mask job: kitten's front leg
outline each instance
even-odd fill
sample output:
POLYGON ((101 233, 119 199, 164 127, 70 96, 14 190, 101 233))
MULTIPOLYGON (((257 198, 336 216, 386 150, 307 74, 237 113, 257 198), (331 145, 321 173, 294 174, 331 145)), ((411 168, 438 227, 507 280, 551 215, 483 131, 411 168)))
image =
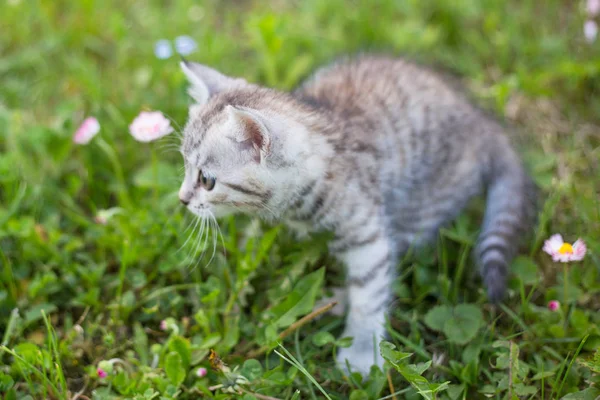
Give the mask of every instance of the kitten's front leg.
POLYGON ((346 359, 353 369, 367 375, 371 366, 375 364, 382 367, 383 361, 379 353, 378 345, 385 335, 385 322, 387 309, 392 295, 391 284, 394 276, 395 262, 394 252, 385 233, 381 229, 373 230, 370 234, 366 228, 360 238, 341 238, 332 243, 332 248, 339 258, 344 261, 347 267, 347 291, 349 308, 343 337, 351 335, 354 339, 352 345, 348 348, 342 348, 338 355, 338 363, 346 369, 346 359), (336 247, 346 249, 335 251, 336 247))

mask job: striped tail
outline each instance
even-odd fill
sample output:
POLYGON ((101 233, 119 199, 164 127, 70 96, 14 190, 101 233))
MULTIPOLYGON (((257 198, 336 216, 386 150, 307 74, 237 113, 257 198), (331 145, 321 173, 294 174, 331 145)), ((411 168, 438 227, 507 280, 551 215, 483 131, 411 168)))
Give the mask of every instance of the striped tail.
POLYGON ((488 297, 491 302, 496 303, 502 300, 505 294, 510 263, 523 240, 534 227, 537 212, 536 203, 536 187, 525 171, 515 152, 507 146, 493 155, 492 164, 488 178, 487 203, 483 225, 476 249, 476 253, 482 277, 488 292, 488 297))

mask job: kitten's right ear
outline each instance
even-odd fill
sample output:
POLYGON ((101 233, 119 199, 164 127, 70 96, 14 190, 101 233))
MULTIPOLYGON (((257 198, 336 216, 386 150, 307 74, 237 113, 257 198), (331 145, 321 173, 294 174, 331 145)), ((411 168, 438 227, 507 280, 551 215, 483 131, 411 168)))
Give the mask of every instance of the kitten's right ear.
POLYGON ((232 78, 222 74, 215 70, 204 65, 183 60, 180 65, 190 84, 188 91, 190 95, 198 104, 202 105, 206 103, 214 94, 247 84, 246 80, 239 78, 232 78))

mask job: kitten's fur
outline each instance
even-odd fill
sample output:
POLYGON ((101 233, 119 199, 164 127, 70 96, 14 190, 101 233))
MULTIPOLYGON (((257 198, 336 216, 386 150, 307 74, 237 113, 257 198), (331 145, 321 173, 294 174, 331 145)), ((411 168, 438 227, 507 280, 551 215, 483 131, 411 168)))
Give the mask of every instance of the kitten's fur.
POLYGON ((403 59, 365 56, 323 67, 291 94, 269 89, 228 77, 200 64, 183 62, 182 67, 191 84, 190 93, 198 104, 191 108, 182 147, 185 163, 185 177, 179 196, 192 212, 202 216, 212 213, 219 216, 239 211, 272 220, 282 220, 299 231, 332 230, 336 236, 329 248, 347 266, 347 292, 349 307, 344 336, 354 336, 353 346, 341 350, 337 358, 341 365, 347 359, 354 368, 366 374, 373 362, 381 364, 376 344, 385 334, 384 324, 397 262, 410 246, 427 242, 436 236, 439 228, 458 214, 471 197, 487 189, 487 207, 480 237, 475 251, 490 300, 496 302, 504 295, 509 263, 515 253, 520 235, 529 229, 534 212, 533 199, 534 188, 504 133, 503 127, 471 104, 439 75, 403 59), (199 170, 216 179, 214 189, 208 191, 199 184, 199 170))

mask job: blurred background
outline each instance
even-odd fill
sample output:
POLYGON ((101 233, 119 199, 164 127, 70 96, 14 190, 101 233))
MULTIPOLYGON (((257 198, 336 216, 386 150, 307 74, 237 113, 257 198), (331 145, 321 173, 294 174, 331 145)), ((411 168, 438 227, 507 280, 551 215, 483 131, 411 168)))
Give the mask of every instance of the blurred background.
POLYGON ((199 368, 208 368, 208 352, 212 347, 233 366, 238 365, 249 383, 235 389, 246 398, 287 398, 323 398, 319 388, 304 372, 317 380, 332 399, 378 399, 395 392, 398 398, 418 398, 417 382, 403 374, 374 372, 366 382, 344 378, 333 366, 332 355, 343 342, 333 340, 341 331, 341 320, 328 316, 291 335, 283 342, 303 367, 294 367, 272 352, 251 353, 273 343, 290 323, 310 311, 325 286, 342 284, 341 268, 325 255, 321 238, 298 244, 283 228, 264 225, 245 217, 221 221, 222 238, 213 230, 219 248, 208 267, 213 241, 202 244, 192 218, 178 206, 177 191, 182 172, 177 132, 153 143, 138 143, 129 133, 129 124, 142 110, 161 110, 178 132, 186 120, 189 101, 174 39, 185 35, 186 58, 251 81, 284 90, 292 89, 315 68, 340 56, 367 51, 403 55, 454 74, 477 102, 513 127, 514 139, 541 191, 540 224, 515 266, 510 298, 502 311, 489 309, 468 255, 476 237, 481 209, 477 206, 442 233, 437 244, 405 261, 396 290, 398 301, 390 322, 390 339, 400 350, 415 354, 410 362, 436 361, 424 375, 430 382, 451 383, 438 398, 555 398, 585 389, 585 397, 600 395, 592 385, 600 367, 584 363, 600 342, 599 318, 600 230, 600 42, 597 38, 600 6, 596 1, 523 0, 235 1, 49 1, 4 0, 0 6, 0 328, 0 392, 12 398, 103 398, 189 398, 218 396, 209 387, 236 380, 217 372, 199 373, 199 368), (581 265, 560 267, 538 251, 544 239, 558 231, 571 240, 584 237, 591 253, 581 265), (426 320, 431 308, 474 304, 471 328, 455 337, 426 320), (95 117, 101 126, 98 135, 87 144, 74 144, 73 134, 86 117, 95 117), (559 314, 546 309, 549 300, 559 300, 563 306, 559 314), (199 259, 204 246, 210 254, 199 259))

